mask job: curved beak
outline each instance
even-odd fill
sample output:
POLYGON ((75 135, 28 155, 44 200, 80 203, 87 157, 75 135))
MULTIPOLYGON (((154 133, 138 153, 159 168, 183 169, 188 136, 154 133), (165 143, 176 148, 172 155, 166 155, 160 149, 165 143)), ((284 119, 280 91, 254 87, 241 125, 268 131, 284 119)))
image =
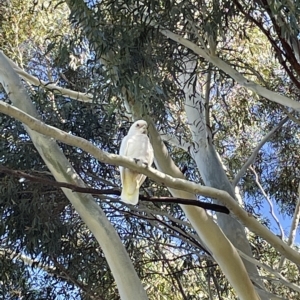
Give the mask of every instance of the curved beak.
POLYGON ((147 126, 145 126, 147 125, 143 126, 143 131, 142 132, 143 134, 147 134, 148 132, 147 126))

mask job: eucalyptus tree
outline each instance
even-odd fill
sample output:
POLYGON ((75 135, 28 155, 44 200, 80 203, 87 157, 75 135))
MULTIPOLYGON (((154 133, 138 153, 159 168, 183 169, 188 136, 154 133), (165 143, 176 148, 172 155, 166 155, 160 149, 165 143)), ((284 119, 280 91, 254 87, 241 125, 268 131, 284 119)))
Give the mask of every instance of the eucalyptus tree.
MULTIPOLYGON (((5 167, 30 171, 36 181, 39 175, 50 180, 52 174, 56 180, 83 186, 87 184, 99 189, 119 189, 118 164, 149 175, 142 193, 148 197, 172 195, 177 198, 194 199, 212 198, 216 202, 225 204, 231 211, 230 215, 216 214, 215 219, 201 208, 187 205, 140 203, 136 208, 121 204, 116 196, 102 195, 95 198, 62 188, 63 193, 52 186, 21 182, 10 176, 2 176, 2 212, 4 224, 1 228, 3 257, 13 257, 16 265, 26 256, 39 261, 30 261, 58 281, 52 297, 63 292, 61 281, 76 288, 72 295, 79 293, 88 298, 111 299, 139 299, 150 298, 192 299, 199 297, 210 299, 218 297, 234 298, 234 292, 242 299, 263 299, 272 299, 274 293, 290 299, 299 292, 294 264, 300 262, 299 254, 267 229, 268 223, 259 208, 265 196, 271 196, 292 214, 294 206, 281 200, 285 197, 297 199, 294 167, 298 159, 289 157, 298 150, 296 113, 298 109, 296 73, 289 55, 288 63, 284 60, 297 35, 297 5, 257 2, 249 3, 226 1, 142 1, 113 1, 89 2, 68 0, 64 3, 29 4, 24 19, 20 19, 12 33, 14 45, 7 33, 3 51, 22 65, 23 70, 5 56, 1 55, 1 81, 6 93, 2 95, 6 102, 12 101, 14 107, 2 104, 0 110, 24 123, 26 128, 3 114, 1 154, 5 167), (120 141, 128 129, 130 121, 142 118, 148 121, 151 141, 155 152, 155 167, 172 178, 117 156, 120 141), (46 32, 32 28, 32 38, 27 38, 24 29, 31 19, 34 15, 46 32), (263 263, 282 266, 294 280, 290 283, 282 275, 263 263), (283 289, 274 289, 274 282, 266 272, 272 273, 283 285, 283 289), (279 40, 277 27, 283 23, 282 32, 286 32, 279 40), (54 141, 40 134, 52 136, 59 141, 60 150, 54 141), (288 258, 286 266, 275 251, 288 258), (38 121, 37 109, 42 121, 55 127, 49 127, 38 121), (25 90, 15 72, 25 81, 25 90), (246 235, 243 224, 253 233, 246 235), (269 27, 267 13, 274 25, 269 27), (259 223, 250 213, 257 214, 259 223), (45 16, 52 22, 45 24, 45 16), (185 182, 183 178, 200 184, 185 182), (251 246, 256 260, 252 259, 251 246), (229 288, 226 278, 234 288, 229 288), (71 24, 66 20, 69 13, 71 24), (54 23, 59 16, 59 24, 54 23)), ((12 21, 8 17, 2 21, 7 27, 12 21)), ((40 293, 46 293, 46 287, 40 287, 40 293)), ((11 1, 11 5, 19 6, 20 2, 11 1)), ((15 282, 6 286, 13 289, 15 282)))

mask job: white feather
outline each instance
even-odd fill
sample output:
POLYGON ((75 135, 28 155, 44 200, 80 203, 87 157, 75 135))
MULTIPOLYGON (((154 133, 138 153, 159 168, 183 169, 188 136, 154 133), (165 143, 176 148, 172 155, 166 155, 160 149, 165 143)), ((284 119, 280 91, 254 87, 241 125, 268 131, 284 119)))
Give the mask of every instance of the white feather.
MULTIPOLYGON (((122 141, 119 153, 120 155, 125 156, 132 158, 138 159, 144 163, 146 163, 151 166, 154 158, 153 149, 149 139, 147 135, 147 123, 143 120, 136 121, 131 127, 129 131, 122 141)), ((122 186, 121 200, 126 203, 134 205, 138 204, 139 196, 139 189, 142 184, 145 180, 146 176, 138 173, 127 168, 120 167, 120 171, 122 186)))

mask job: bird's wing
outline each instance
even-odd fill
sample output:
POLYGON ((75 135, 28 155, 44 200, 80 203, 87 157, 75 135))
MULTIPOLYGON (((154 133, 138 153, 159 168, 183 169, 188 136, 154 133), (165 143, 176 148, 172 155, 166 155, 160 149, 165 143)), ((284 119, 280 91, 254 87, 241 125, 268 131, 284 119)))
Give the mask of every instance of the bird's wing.
MULTIPOLYGON (((147 164, 151 166, 153 162, 153 149, 150 142, 148 137, 144 134, 136 134, 134 135, 126 136, 122 141, 120 149, 120 155, 125 156, 132 158, 136 158, 147 164)), ((139 189, 145 180, 146 176, 126 168, 120 167, 120 171, 122 184, 122 188, 121 201, 132 204, 137 204, 139 195, 139 189)))
MULTIPOLYGON (((127 156, 126 153, 127 153, 128 143, 128 136, 125 136, 122 141, 121 144, 119 152, 119 155, 123 156, 127 156)), ((119 167, 120 171, 121 180, 122 184, 124 180, 125 171, 124 173, 125 169, 125 168, 121 166, 119 167)))

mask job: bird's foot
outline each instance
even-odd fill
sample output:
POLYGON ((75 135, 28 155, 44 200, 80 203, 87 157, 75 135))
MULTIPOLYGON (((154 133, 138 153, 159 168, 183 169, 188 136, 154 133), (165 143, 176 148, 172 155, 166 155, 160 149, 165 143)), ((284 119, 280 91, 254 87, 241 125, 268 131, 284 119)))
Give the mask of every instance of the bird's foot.
POLYGON ((137 165, 138 164, 139 164, 140 159, 134 158, 133 159, 137 165))
POLYGON ((148 167, 148 163, 139 159, 135 158, 133 158, 136 164, 143 167, 148 167))

